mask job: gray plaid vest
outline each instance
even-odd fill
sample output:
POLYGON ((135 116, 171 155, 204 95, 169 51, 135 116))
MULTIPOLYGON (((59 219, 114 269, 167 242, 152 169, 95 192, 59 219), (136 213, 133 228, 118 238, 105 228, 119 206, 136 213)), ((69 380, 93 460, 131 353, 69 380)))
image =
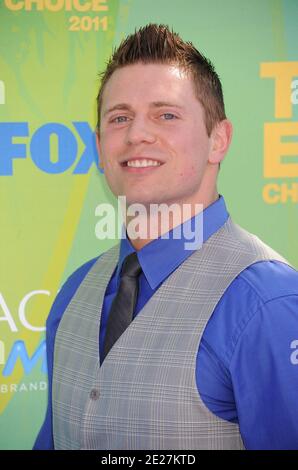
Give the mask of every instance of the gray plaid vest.
POLYGON ((60 322, 55 341, 53 382, 52 395, 54 444, 56 449, 146 449, 244 449, 238 425, 219 418, 209 411, 202 401, 198 392, 195 375, 197 353, 203 331, 216 305, 234 278, 249 265, 261 260, 275 259, 286 262, 283 258, 253 235, 233 223, 230 219, 204 243, 202 247, 187 258, 162 284, 113 347, 100 368, 99 355, 99 332, 102 306, 105 291, 118 260, 119 244, 102 255, 89 271, 68 306, 60 322))

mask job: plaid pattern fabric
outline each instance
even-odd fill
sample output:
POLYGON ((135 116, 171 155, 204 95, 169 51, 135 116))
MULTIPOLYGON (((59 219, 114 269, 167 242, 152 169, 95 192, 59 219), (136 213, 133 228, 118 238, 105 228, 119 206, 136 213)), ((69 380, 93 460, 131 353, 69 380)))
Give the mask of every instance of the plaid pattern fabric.
POLYGON ((53 425, 55 449, 155 449, 244 449, 237 424, 220 419, 207 409, 198 393, 195 376, 197 350, 205 327, 216 305, 229 285, 238 274, 249 265, 260 260, 275 259, 288 262, 256 237, 242 229, 230 219, 168 277, 115 344, 100 368, 99 357, 99 332, 102 304, 107 285, 118 261, 119 245, 107 251, 93 266, 79 287, 63 315, 58 329, 55 343, 53 385, 53 425))

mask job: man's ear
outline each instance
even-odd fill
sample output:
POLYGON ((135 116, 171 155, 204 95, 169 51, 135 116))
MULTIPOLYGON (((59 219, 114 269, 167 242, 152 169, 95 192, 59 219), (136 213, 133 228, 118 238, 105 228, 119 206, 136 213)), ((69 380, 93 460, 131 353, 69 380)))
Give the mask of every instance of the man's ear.
POLYGON ((228 119, 224 119, 215 125, 210 136, 211 140, 211 148, 209 156, 209 163, 220 163, 224 158, 229 148, 232 138, 233 128, 232 124, 228 119))
POLYGON ((95 132, 96 142, 96 147, 98 155, 98 167, 103 170, 104 168, 102 160, 100 156, 101 156, 101 149, 100 138, 99 131, 97 128, 95 132))

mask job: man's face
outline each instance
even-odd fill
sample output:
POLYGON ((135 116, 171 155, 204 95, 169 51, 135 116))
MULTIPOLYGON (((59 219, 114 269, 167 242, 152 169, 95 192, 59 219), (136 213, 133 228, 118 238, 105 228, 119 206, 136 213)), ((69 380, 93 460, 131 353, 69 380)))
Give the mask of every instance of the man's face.
POLYGON ((128 205, 137 202, 146 205, 150 203, 193 203, 200 202, 199 190, 207 167, 211 144, 205 126, 203 109, 195 94, 192 79, 177 67, 163 64, 143 64, 140 63, 117 69, 107 83, 103 95, 99 141, 100 158, 109 186, 114 194, 126 196, 128 205))

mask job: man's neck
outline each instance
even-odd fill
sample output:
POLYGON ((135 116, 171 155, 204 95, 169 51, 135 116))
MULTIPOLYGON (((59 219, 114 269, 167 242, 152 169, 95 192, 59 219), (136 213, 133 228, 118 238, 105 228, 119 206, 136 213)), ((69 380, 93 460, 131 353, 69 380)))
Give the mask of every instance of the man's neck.
POLYGON ((190 219, 199 213, 217 200, 219 196, 217 190, 215 190, 214 194, 203 202, 191 203, 168 204, 166 207, 171 208, 171 211, 165 209, 160 211, 148 209, 146 214, 137 217, 137 222, 132 216, 126 216, 126 224, 127 236, 135 250, 138 251, 154 240, 190 219))

